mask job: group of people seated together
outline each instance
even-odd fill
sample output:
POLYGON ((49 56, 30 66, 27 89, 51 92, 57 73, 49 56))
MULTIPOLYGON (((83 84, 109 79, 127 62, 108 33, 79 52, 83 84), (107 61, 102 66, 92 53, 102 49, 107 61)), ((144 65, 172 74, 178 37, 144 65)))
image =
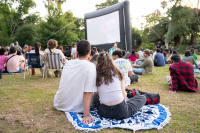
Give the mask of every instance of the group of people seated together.
MULTIPOLYGON (((175 93, 180 90, 198 92, 198 83, 194 76, 194 68, 198 68, 196 60, 198 59, 193 49, 186 51, 182 58, 179 54, 173 47, 162 49, 162 45, 160 41, 155 45, 155 51, 147 49, 145 50, 141 49, 137 52, 133 49, 131 52, 123 50, 117 47, 118 42, 116 42, 112 48, 108 51, 94 47, 92 49, 90 42, 86 40, 78 40, 73 44, 63 49, 62 45, 57 50, 58 42, 52 39, 48 41, 46 50, 42 50, 42 46, 39 42, 35 42, 34 47, 29 46, 26 44, 22 49, 17 42, 11 43, 10 47, 0 48, 0 68, 5 73, 20 73, 27 70, 25 69, 26 63, 26 53, 34 53, 40 56, 40 61, 41 65, 48 60, 46 56, 50 53, 55 53, 59 54, 59 60, 62 65, 62 74, 60 70, 55 70, 54 73, 56 77, 61 76, 59 88, 54 98, 54 106, 57 110, 71 112, 83 112, 84 114, 82 121, 85 124, 94 120, 90 116, 90 110, 97 109, 99 115, 102 117, 120 120, 133 116, 139 109, 141 109, 146 102, 146 97, 138 94, 131 99, 127 99, 127 94, 125 90, 134 82, 138 82, 139 75, 147 75, 152 74, 155 67, 161 67, 168 68, 164 65, 169 63, 169 68, 170 76, 166 76, 167 83, 171 85, 170 89, 170 93, 175 93)), ((52 74, 48 68, 45 74, 51 78, 52 74)))

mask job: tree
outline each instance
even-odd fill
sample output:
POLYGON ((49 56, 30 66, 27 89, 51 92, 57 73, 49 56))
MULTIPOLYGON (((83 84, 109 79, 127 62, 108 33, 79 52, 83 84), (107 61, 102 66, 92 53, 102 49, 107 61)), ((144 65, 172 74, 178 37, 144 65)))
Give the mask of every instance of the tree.
POLYGON ((33 25, 39 22, 41 19, 38 14, 38 12, 37 12, 33 14, 31 14, 27 16, 23 19, 25 25, 26 24, 33 24, 33 25))
POLYGON ((60 46, 64 46, 65 47, 70 45, 75 42, 78 38, 77 34, 75 33, 76 27, 76 26, 73 21, 73 13, 69 11, 64 13, 63 13, 61 9, 56 6, 52 4, 53 5, 48 6, 48 13, 47 20, 42 22, 38 25, 38 30, 37 32, 41 34, 38 34, 38 38, 37 41, 41 42, 43 48, 46 48, 46 44, 49 39, 54 39, 58 41, 58 45, 60 46), (64 27, 66 28, 63 28, 64 27), (58 31, 60 32, 57 32, 58 31))
POLYGON ((29 45, 33 46, 36 41, 36 33, 37 35, 36 30, 36 26, 33 25, 33 24, 29 24, 27 25, 23 25, 18 28, 15 35, 15 39, 18 41, 21 46, 22 46, 26 43, 29 45))
POLYGON ((76 28, 75 32, 78 36, 79 39, 82 40, 80 39, 85 39, 85 31, 84 20, 85 19, 81 18, 74 17, 75 22, 74 20, 74 22, 76 26, 76 28))
POLYGON ((95 5, 96 9, 97 10, 98 10, 111 6, 120 2, 122 1, 119 0, 106 0, 106 2, 99 4, 95 5))

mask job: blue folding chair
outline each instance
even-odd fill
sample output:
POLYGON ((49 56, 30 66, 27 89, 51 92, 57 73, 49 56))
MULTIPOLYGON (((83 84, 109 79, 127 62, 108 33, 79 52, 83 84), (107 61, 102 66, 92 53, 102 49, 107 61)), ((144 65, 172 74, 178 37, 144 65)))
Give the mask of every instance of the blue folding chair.
MULTIPOLYGON (((24 78, 25 80, 25 75, 26 69, 31 68, 39 68, 43 70, 43 78, 44 80, 44 75, 45 69, 44 62, 42 65, 40 62, 40 55, 38 55, 34 53, 26 53, 26 57, 27 59, 26 60, 27 62, 24 73, 24 78)), ((30 70, 29 73, 29 75, 31 78, 30 74, 30 70)))

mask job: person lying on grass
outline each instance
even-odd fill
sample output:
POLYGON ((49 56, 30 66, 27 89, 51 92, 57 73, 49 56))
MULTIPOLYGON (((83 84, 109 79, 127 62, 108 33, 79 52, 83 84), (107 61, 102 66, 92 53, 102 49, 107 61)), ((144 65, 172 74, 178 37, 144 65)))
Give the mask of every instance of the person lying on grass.
POLYGON ((171 91, 169 92, 174 93, 176 93, 176 91, 181 90, 186 91, 190 91, 197 92, 198 90, 198 85, 197 81, 194 76, 194 72, 193 65, 187 62, 183 62, 177 54, 174 54, 171 58, 172 62, 174 62, 170 65, 169 69, 171 78, 172 78, 172 86, 170 87, 171 91))
POLYGON ((89 62, 90 60, 91 49, 91 45, 88 41, 84 40, 81 40, 77 45, 77 49, 79 56, 77 59, 66 62, 65 66, 64 66, 60 82, 59 88, 55 96, 54 101, 54 107, 58 110, 66 112, 79 112, 77 113, 83 112, 84 116, 82 120, 83 124, 87 124, 89 121, 89 123, 94 120, 90 116, 90 106, 93 94, 93 92, 97 92, 97 88, 95 84, 96 80, 96 67, 94 63, 89 62))
POLYGON ((98 95, 95 95, 93 98, 98 110, 97 111, 100 116, 106 118, 115 119, 120 120, 128 118, 132 116, 140 109, 141 109, 146 102, 146 97, 142 95, 137 95, 134 97, 126 101, 125 100, 127 96, 127 94, 125 90, 124 77, 123 73, 121 71, 115 64, 111 58, 108 53, 100 53, 97 59, 97 65, 96 70, 97 68, 97 73, 96 84, 98 92, 98 95))

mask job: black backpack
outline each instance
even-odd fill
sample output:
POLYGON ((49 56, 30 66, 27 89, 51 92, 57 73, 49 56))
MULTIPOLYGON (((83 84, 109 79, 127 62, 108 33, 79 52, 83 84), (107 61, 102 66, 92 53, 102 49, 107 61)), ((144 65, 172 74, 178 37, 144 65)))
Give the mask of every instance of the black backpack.
POLYGON ((159 104, 160 102, 160 96, 161 95, 152 93, 144 92, 140 91, 136 89, 130 90, 126 89, 127 95, 127 96, 129 99, 135 96, 136 95, 144 95, 147 99, 146 104, 144 105, 148 105, 159 104))

